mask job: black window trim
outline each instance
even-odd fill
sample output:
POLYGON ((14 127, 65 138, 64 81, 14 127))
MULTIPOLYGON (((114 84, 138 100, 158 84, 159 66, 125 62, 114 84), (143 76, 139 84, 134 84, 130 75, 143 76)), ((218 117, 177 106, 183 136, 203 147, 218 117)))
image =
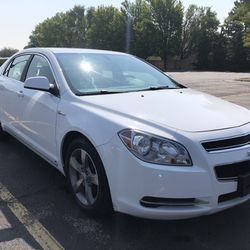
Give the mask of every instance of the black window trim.
POLYGON ((3 71, 2 76, 6 77, 7 78, 15 80, 23 84, 26 79, 27 73, 30 65, 35 55, 41 56, 42 57, 48 62, 49 66, 54 78, 54 84, 56 88, 56 94, 53 94, 57 97, 60 98, 60 89, 57 81, 56 76, 52 67, 52 65, 48 57, 45 55, 39 52, 24 52, 16 55, 12 58, 10 60, 7 64, 3 71), (14 79, 12 78, 7 77, 9 76, 4 75, 9 66, 12 64, 15 59, 21 56, 26 56, 24 55, 29 55, 30 57, 27 62, 22 73, 21 79, 19 80, 14 79))
POLYGON ((24 82, 25 82, 26 75, 32 60, 33 60, 34 55, 31 54, 30 57, 25 66, 21 77, 21 81, 24 82))

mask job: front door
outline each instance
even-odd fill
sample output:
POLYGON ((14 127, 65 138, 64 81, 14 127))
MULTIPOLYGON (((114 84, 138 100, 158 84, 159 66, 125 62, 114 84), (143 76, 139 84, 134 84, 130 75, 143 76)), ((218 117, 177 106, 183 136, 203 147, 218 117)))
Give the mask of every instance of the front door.
MULTIPOLYGON (((21 101, 22 112, 20 122, 20 129, 30 144, 52 162, 57 162, 56 137, 57 108, 60 100, 57 96, 53 95, 50 93, 38 90, 33 90, 24 88, 23 91, 24 96, 21 101)), ((27 72, 26 79, 31 77, 42 76, 47 77, 51 84, 55 84, 55 80, 49 63, 45 57, 38 55, 34 55, 27 72)))

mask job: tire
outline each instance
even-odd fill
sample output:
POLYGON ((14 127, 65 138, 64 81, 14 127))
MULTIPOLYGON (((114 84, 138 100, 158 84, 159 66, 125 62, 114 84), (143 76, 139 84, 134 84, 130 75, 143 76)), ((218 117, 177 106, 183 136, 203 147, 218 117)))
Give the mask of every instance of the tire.
POLYGON ((67 181, 70 189, 75 199, 78 204, 84 211, 90 215, 95 216, 111 213, 113 209, 109 187, 104 167, 100 158, 96 150, 93 145, 83 138, 79 138, 72 141, 69 146, 66 153, 65 164, 65 169, 67 181))

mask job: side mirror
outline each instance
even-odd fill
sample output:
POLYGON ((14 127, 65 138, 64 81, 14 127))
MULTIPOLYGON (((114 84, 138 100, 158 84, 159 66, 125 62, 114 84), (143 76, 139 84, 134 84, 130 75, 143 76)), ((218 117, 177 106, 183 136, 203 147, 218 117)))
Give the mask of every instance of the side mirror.
POLYGON ((47 77, 41 76, 37 76, 39 77, 31 77, 27 79, 26 80, 24 84, 24 88, 29 89, 38 90, 47 92, 54 93, 54 85, 49 83, 49 81, 47 77))

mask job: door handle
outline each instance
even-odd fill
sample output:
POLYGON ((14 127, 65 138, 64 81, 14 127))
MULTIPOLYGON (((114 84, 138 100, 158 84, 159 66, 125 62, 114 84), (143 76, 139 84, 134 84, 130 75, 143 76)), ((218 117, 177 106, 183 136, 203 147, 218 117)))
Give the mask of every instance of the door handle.
POLYGON ((24 94, 22 90, 21 89, 18 93, 17 91, 17 96, 23 98, 24 96, 24 94))

